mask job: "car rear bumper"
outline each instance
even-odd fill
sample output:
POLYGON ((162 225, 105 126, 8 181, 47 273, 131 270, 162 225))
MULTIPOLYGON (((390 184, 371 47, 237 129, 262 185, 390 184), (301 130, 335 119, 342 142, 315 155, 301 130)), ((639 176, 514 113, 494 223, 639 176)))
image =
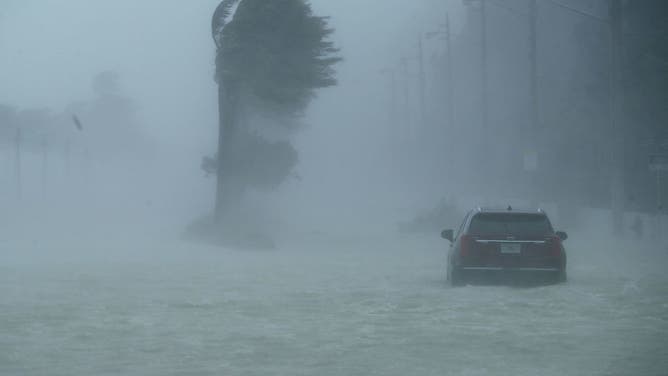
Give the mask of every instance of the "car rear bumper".
POLYGON ((497 271, 520 272, 559 272, 562 270, 558 268, 551 268, 529 267, 477 267, 470 266, 466 267, 460 267, 459 270, 472 271, 497 271))
POLYGON ((471 266, 461 266, 457 268, 460 278, 469 283, 484 283, 505 284, 507 283, 514 284, 518 283, 523 284, 551 284, 565 281, 566 278, 565 269, 554 267, 493 267, 471 266))

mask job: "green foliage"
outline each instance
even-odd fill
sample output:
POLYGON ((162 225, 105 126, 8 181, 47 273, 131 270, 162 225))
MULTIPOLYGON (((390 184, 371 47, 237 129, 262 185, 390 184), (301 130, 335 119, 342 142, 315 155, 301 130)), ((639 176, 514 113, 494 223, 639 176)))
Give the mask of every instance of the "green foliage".
MULTIPOLYGON (((217 46, 216 63, 216 79, 225 94, 220 98, 223 115, 222 131, 226 138, 225 142, 219 145, 223 165, 219 169, 225 176, 228 189, 219 188, 218 194, 234 195, 228 187, 270 189, 275 188, 289 176, 298 161, 297 152, 288 141, 270 142, 257 131, 268 122, 274 128, 295 128, 298 116, 302 114, 314 97, 317 89, 336 85, 334 65, 340 61, 338 50, 330 39, 333 29, 329 27, 327 18, 315 16, 307 0, 223 0, 213 15, 212 28, 213 38, 217 46)), ((205 170, 210 172, 214 167, 218 169, 218 158, 205 158, 205 170)))
POLYGON ((231 145, 231 149, 226 151, 227 155, 223 169, 228 177, 233 178, 238 184, 265 189, 272 189, 278 187, 292 171, 298 162, 298 153, 288 141, 269 142, 256 133, 241 132, 235 139, 235 143, 231 145))
MULTIPOLYGON (((668 11, 668 2, 661 0, 625 1, 622 15, 624 26, 622 45, 622 112, 624 117, 615 123, 622 125, 625 188, 627 195, 626 208, 634 210, 653 210, 656 201, 655 176, 647 167, 649 154, 667 152, 668 148, 660 148, 668 139, 668 78, 668 31, 664 18, 668 11)), ((610 143, 600 140, 606 140, 611 131, 611 97, 610 26, 594 23, 582 18, 573 29, 573 42, 576 49, 577 68, 570 71, 569 95, 560 112, 558 134, 553 140, 559 144, 559 164, 568 163, 579 168, 565 169, 572 176, 565 180, 569 186, 576 186, 579 192, 586 192, 588 204, 600 207, 608 205, 611 199, 608 184, 614 161, 610 143)))
POLYGON ((329 39, 333 31, 327 24, 327 18, 314 16, 310 6, 305 0, 241 0, 233 20, 225 27, 219 39, 221 43, 216 60, 218 81, 223 83, 229 91, 237 89, 242 101, 255 110, 263 110, 290 115, 296 115, 302 112, 314 97, 316 89, 335 85, 336 81, 333 66, 341 60, 337 55, 338 50, 329 39))
POLYGON ((630 119, 637 120, 642 124, 647 124, 648 134, 658 139, 668 139, 668 108, 665 104, 668 99, 668 29, 665 18, 668 13, 668 2, 662 0, 628 1, 625 9, 626 27, 632 31, 628 34, 625 46, 625 87, 626 91, 627 115, 630 119))
POLYGON ((217 47, 221 47, 222 32, 228 21, 228 17, 230 16, 232 12, 235 7, 241 0, 223 0, 219 5, 215 11, 212 20, 212 36, 217 47))

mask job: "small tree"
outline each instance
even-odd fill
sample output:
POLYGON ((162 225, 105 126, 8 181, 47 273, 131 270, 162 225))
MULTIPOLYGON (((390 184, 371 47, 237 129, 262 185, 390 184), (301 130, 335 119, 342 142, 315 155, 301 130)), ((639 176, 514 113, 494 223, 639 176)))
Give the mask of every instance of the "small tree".
POLYGON ((14 140, 17 124, 17 112, 15 108, 11 106, 0 104, 0 148, 5 148, 12 144, 13 139, 14 140))
POLYGON ((224 0, 213 15, 213 36, 217 46, 216 63, 216 79, 219 85, 220 127, 217 164, 218 178, 215 217, 219 220, 228 201, 237 200, 246 187, 274 187, 286 178, 297 162, 296 152, 288 142, 270 142, 264 139, 261 134, 250 132, 251 123, 260 115, 266 115, 272 126, 293 128, 315 95, 317 89, 336 85, 334 65, 341 60, 337 55, 338 50, 329 39, 334 30, 328 26, 327 18, 315 16, 309 3, 304 0, 224 0))

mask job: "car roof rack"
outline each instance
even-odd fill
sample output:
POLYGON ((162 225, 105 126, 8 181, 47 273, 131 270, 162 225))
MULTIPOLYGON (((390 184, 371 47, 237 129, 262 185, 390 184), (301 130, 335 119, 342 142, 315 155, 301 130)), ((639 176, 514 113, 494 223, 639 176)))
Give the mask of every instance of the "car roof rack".
POLYGON ((546 214, 546 211, 542 208, 525 208, 523 207, 517 208, 511 205, 504 207, 503 206, 499 207, 485 207, 479 206, 475 207, 472 211, 479 213, 484 213, 488 212, 493 213, 500 213, 504 212, 507 213, 526 214, 535 213, 542 214, 546 214))

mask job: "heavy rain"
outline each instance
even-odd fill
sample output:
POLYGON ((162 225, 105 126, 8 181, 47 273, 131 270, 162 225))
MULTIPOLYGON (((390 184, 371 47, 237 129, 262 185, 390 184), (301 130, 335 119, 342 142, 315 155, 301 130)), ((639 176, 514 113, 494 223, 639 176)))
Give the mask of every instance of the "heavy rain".
POLYGON ((668 367, 668 1, 647 0, 0 0, 0 375, 667 375, 668 367), (538 274, 549 278, 527 284, 524 277, 538 274))

